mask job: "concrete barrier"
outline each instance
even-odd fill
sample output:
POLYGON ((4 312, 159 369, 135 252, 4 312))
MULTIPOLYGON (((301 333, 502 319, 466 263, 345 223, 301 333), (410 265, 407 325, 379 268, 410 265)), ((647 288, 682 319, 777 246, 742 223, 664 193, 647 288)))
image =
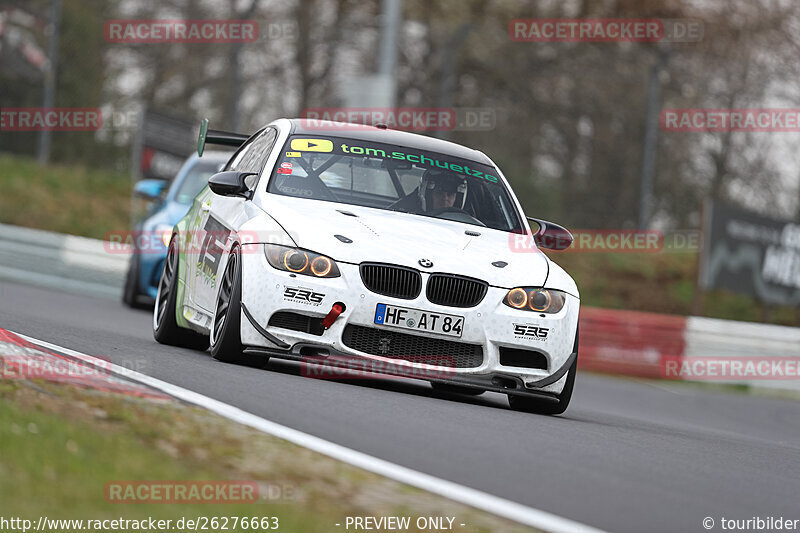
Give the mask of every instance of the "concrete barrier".
POLYGON ((687 317, 585 307, 581 309, 579 367, 587 370, 644 377, 747 385, 760 388, 800 391, 800 328, 698 317, 687 317))
POLYGON ((102 240, 93 239, 9 225, 0 224, 0 279, 83 294, 90 294, 107 298, 120 299, 130 253, 108 253, 102 240))
POLYGON ((791 360, 800 364, 800 328, 698 317, 688 317, 685 333, 686 345, 683 356, 687 363, 706 360, 739 361, 744 364, 749 364, 751 368, 742 368, 740 373, 745 375, 744 379, 723 379, 719 376, 710 376, 713 380, 719 382, 745 384, 762 388, 800 391, 800 376, 791 374, 781 375, 781 372, 792 372, 793 364, 787 365, 791 360), (778 366, 763 376, 761 370, 766 368, 762 361, 771 365, 778 361, 778 366))
POLYGON ((580 342, 579 365, 583 368, 604 372, 615 373, 654 378, 660 377, 662 361, 665 357, 682 355, 685 347, 684 332, 687 320, 683 317, 631 311, 612 310, 588 307, 582 307, 580 317, 580 342))

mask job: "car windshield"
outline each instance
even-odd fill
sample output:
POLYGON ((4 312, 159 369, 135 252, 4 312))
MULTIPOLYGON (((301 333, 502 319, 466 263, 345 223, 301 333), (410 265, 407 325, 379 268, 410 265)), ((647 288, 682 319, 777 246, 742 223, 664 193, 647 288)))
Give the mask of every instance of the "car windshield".
POLYGON ((182 204, 190 204, 192 200, 203 188, 207 183, 209 178, 216 173, 224 166, 224 162, 216 161, 204 161, 200 160, 189 169, 188 173, 180 184, 177 192, 175 196, 175 201, 182 204))
POLYGON ((268 191, 276 194, 391 210, 446 219, 504 231, 520 231, 522 224, 509 193, 498 177, 499 172, 493 167, 443 154, 400 146, 375 143, 345 138, 294 135, 287 140, 269 183, 268 191))

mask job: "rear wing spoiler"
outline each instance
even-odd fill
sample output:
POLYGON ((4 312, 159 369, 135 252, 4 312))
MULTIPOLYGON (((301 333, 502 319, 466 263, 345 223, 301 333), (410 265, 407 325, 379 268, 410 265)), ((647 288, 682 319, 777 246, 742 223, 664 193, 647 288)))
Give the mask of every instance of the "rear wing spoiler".
POLYGON ((208 129, 209 121, 207 118, 201 121, 200 130, 198 140, 197 150, 198 156, 202 156, 206 144, 212 144, 229 146, 239 148, 251 135, 208 129))

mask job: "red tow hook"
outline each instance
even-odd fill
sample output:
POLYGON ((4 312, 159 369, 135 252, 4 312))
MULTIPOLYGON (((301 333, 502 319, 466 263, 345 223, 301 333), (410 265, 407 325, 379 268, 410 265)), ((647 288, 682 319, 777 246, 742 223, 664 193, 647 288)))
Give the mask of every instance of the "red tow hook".
POLYGON ((331 326, 345 309, 345 305, 341 302, 337 302, 333 304, 331 309, 327 315, 323 320, 322 325, 327 331, 331 326))

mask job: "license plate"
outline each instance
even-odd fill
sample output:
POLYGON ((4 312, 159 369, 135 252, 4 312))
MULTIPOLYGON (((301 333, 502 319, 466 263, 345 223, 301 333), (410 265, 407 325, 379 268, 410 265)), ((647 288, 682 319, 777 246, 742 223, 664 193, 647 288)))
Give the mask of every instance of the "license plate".
POLYGON ((409 308, 399 307, 386 304, 377 304, 373 323, 402 329, 428 332, 457 337, 461 336, 463 328, 464 318, 461 316, 430 312, 409 308))

